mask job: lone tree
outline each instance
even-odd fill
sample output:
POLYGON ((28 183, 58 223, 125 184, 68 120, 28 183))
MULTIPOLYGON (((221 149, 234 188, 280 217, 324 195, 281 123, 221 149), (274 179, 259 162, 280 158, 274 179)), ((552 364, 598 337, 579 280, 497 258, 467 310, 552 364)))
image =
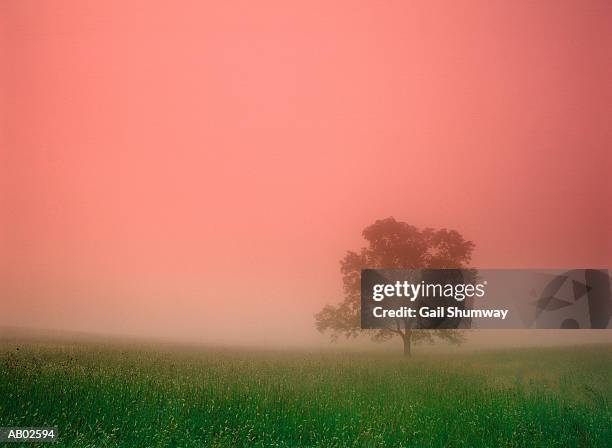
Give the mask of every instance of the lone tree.
POLYGON ((454 230, 425 228, 421 230, 413 226, 390 217, 376 222, 365 228, 362 234, 368 245, 358 252, 348 251, 341 261, 341 271, 343 279, 344 300, 337 305, 327 305, 315 316, 317 329, 321 332, 330 332, 332 340, 337 340, 341 336, 353 339, 363 331, 370 332, 373 340, 380 342, 388 340, 395 336, 402 337, 405 355, 410 356, 412 343, 427 342, 432 343, 435 337, 457 344, 462 342, 463 336, 459 330, 417 330, 408 325, 401 327, 376 330, 362 330, 360 326, 360 278, 362 269, 467 269, 474 247, 474 242, 465 240, 461 234, 454 230))

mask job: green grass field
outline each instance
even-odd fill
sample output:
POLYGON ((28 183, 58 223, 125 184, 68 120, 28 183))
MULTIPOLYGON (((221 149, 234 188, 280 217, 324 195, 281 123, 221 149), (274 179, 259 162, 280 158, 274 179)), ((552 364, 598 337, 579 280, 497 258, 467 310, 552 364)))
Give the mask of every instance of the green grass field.
POLYGON ((0 343, 0 426, 58 426, 61 440, 53 446, 95 447, 113 446, 130 447, 261 446, 288 447, 311 446, 542 446, 612 446, 612 345, 546 349, 527 349, 459 355, 421 355, 410 360, 384 355, 230 352, 87 344, 4 343, 0 343))

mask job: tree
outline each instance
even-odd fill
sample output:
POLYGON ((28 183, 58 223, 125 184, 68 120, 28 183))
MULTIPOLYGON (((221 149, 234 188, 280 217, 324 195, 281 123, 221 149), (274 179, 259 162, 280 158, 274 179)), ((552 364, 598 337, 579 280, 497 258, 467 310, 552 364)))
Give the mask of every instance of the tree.
POLYGON ((374 341, 384 341, 398 335, 403 341, 404 354, 410 356, 412 343, 426 342, 433 343, 435 337, 454 343, 462 343, 463 335, 459 330, 419 330, 410 325, 406 325, 378 330, 362 330, 360 326, 360 282, 362 269, 467 269, 475 244, 466 240, 455 230, 425 228, 421 230, 416 227, 389 217, 365 228, 362 234, 368 244, 358 252, 348 251, 341 261, 344 297, 343 301, 337 305, 327 305, 315 316, 317 329, 321 332, 330 332, 332 340, 337 340, 341 336, 353 338, 365 331, 369 332, 374 341))

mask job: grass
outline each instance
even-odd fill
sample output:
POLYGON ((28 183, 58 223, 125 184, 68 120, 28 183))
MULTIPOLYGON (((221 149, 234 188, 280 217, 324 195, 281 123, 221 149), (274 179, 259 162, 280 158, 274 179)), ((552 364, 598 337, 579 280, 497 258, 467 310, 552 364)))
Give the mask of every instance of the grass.
POLYGON ((612 447, 611 377, 612 367, 612 345, 565 348, 529 349, 459 355, 420 356, 408 361, 391 356, 290 353, 205 352, 86 344, 63 345, 5 342, 0 344, 0 426, 59 426, 60 441, 54 446, 79 447, 253 447, 438 446, 471 447, 475 446, 612 447))

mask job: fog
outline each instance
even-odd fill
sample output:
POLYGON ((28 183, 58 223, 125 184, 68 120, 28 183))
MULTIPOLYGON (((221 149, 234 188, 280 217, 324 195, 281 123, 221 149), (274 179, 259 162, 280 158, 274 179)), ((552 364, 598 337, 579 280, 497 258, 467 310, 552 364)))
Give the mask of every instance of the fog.
MULTIPOLYGON (((1 76, 3 104, 0 176, 0 326, 248 346, 285 347, 330 347, 329 338, 315 331, 313 314, 343 297, 339 261, 347 250, 357 250, 364 244, 360 232, 375 220, 391 216, 419 227, 453 228, 476 244, 472 265, 479 268, 603 268, 612 266, 609 101, 610 8, 603 2, 445 4, 444 15, 433 3, 275 2, 199 3, 125 2, 114 0, 99 3, 18 1, 4 4, 1 41, 7 65, 1 76)), ((610 340, 609 332, 571 332, 570 336, 543 333, 471 334, 471 346, 610 340)))

